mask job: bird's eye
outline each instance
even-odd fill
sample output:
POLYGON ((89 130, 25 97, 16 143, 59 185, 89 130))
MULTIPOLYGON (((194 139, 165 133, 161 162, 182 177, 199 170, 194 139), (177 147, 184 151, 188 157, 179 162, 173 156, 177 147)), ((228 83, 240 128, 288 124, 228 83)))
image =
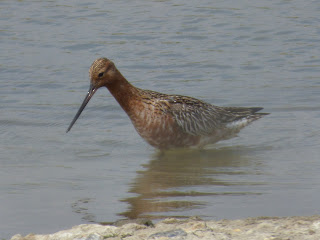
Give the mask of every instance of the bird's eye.
POLYGON ((98 77, 101 78, 104 74, 104 72, 102 72, 98 74, 98 77))

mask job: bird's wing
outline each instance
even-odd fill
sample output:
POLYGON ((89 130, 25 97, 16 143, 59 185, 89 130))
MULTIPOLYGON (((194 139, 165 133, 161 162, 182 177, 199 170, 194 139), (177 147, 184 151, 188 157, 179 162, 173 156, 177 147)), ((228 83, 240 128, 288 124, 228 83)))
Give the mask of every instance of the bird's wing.
POLYGON ((238 117, 233 115, 231 112, 224 110, 224 108, 218 107, 201 101, 193 98, 181 96, 172 96, 166 99, 171 107, 168 110, 172 115, 178 124, 186 133, 197 136, 200 135, 210 135, 216 130, 222 127, 229 122, 234 120, 238 117))

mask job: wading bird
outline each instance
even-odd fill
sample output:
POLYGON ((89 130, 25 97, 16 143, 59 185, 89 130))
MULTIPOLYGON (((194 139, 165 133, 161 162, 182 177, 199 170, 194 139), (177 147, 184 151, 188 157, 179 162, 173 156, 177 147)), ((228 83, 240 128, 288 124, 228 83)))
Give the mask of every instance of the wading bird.
POLYGON ((129 117, 140 136, 152 146, 161 149, 165 149, 187 147, 200 147, 234 137, 243 127, 269 113, 256 113, 264 108, 258 107, 221 107, 215 106, 194 98, 180 95, 168 95, 149 90, 144 90, 136 87, 129 83, 126 79, 115 66, 113 62, 106 58, 99 58, 94 61, 89 70, 90 82, 90 87, 86 96, 78 111, 67 130, 68 133, 85 107, 96 91, 101 87, 106 87, 118 102, 129 117))

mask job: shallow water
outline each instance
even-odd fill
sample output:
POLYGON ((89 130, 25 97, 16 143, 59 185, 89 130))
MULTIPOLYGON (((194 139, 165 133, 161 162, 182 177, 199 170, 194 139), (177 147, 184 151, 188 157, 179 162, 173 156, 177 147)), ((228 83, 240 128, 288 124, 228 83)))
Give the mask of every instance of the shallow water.
POLYGON ((0 238, 7 238, 17 233, 49 233, 86 222, 110 222, 125 218, 149 217, 155 219, 171 216, 183 217, 197 215, 207 219, 234 218, 265 215, 283 216, 319 214, 320 184, 320 129, 320 50, 319 5, 317 1, 261 1, 257 3, 226 1, 212 3, 211 1, 125 1, 93 2, 83 0, 66 3, 62 1, 0 1, 1 32, 0 78, 0 238), (99 90, 69 134, 65 131, 81 103, 89 87, 88 70, 93 60, 102 56, 112 59, 124 76, 136 86, 166 93, 175 93, 196 97, 214 104, 224 106, 261 106, 270 114, 243 130, 237 138, 219 143, 204 150, 171 151, 162 154, 145 143, 135 131, 130 121, 106 89, 99 90))

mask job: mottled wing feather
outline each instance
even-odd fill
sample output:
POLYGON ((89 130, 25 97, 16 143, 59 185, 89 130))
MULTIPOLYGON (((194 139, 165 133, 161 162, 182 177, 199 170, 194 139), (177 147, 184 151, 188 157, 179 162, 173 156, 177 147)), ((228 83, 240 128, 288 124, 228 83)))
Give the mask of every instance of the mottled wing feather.
POLYGON ((226 111, 222 108, 214 106, 196 99, 191 98, 182 96, 170 96, 170 98, 166 99, 170 104, 170 108, 169 110, 175 119, 177 123, 186 133, 197 136, 200 135, 209 135, 224 125, 229 121, 233 119, 233 115, 226 111))
POLYGON ((220 130, 227 126, 227 124, 243 119, 247 119, 248 123, 268 114, 269 113, 255 113, 264 108, 254 107, 250 108, 240 107, 221 107, 215 106, 194 98, 178 95, 168 95, 148 90, 148 98, 157 99, 158 109, 165 113, 171 113, 174 118, 183 131, 191 135, 198 136, 206 136, 211 135, 215 132, 220 130))
POLYGON ((260 107, 223 107, 224 110, 229 112, 233 114, 235 117, 234 121, 235 120, 236 120, 244 118, 251 119, 252 121, 258 119, 262 117, 262 116, 269 115, 269 113, 256 113, 264 108, 260 107))

